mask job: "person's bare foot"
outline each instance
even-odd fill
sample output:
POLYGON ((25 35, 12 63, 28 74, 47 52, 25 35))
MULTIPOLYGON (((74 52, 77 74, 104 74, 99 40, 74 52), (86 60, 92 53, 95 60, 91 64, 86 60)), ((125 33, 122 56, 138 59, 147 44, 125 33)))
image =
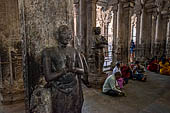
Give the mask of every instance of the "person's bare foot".
POLYGON ((145 82, 147 78, 145 77, 143 77, 142 80, 143 81, 145 82))

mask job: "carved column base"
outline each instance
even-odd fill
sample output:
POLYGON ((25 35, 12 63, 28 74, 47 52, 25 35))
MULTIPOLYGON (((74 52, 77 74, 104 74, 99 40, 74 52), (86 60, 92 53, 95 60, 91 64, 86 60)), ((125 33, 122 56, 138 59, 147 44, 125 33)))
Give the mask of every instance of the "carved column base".
POLYGON ((5 93, 1 92, 0 95, 1 103, 4 104, 10 104, 17 103, 23 101, 24 101, 24 91, 20 91, 22 92, 10 93, 5 93))
POLYGON ((24 95, 25 97, 24 92, 24 88, 22 79, 17 80, 19 81, 14 81, 14 84, 11 85, 9 82, 10 81, 5 81, 4 80, 3 85, 0 89, 0 100, 2 104, 10 104, 20 102, 24 100, 24 95))

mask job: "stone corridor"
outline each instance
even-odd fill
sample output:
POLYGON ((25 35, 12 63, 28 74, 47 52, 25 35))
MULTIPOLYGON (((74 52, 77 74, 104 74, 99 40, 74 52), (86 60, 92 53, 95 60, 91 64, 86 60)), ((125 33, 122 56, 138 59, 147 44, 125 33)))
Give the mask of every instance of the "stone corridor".
MULTIPOLYGON (((146 82, 133 81, 131 80, 128 85, 125 86, 125 92, 127 93, 127 97, 112 97, 103 95, 100 90, 92 89, 93 88, 88 89, 84 87, 84 97, 85 101, 84 103, 83 110, 82 108, 83 113, 170 113, 170 83, 170 76, 161 75, 150 72, 148 72, 148 81, 146 82)), ((21 104, 17 104, 8 106, 0 106, 0 113, 24 113, 24 103, 19 103, 21 104)))

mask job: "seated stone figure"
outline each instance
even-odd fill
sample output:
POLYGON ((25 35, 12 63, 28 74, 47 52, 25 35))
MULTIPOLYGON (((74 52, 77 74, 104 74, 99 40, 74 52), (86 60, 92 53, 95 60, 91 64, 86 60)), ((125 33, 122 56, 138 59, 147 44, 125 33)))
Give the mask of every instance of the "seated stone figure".
POLYGON ((48 48, 45 49, 42 53, 43 68, 46 81, 47 81, 46 87, 50 89, 51 97, 52 113, 81 113, 81 109, 83 104, 83 95, 81 85, 81 79, 80 75, 84 73, 84 71, 81 58, 79 53, 73 48, 67 46, 71 40, 71 33, 69 29, 66 25, 63 25, 59 27, 58 33, 58 37, 57 39, 59 44, 58 47, 48 48))

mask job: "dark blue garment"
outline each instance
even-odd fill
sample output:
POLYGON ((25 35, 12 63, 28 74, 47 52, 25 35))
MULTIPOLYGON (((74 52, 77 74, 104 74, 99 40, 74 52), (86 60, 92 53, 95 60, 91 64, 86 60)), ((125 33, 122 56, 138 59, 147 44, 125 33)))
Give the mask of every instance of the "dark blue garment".
POLYGON ((110 90, 105 93, 103 92, 105 94, 111 96, 118 96, 119 94, 119 92, 115 90, 110 90))
POLYGON ((129 78, 124 78, 124 79, 125 84, 129 84, 128 83, 129 78))
POLYGON ((142 79, 144 76, 145 75, 140 73, 138 74, 134 74, 132 75, 134 79, 135 78, 137 80, 142 80, 142 79))
POLYGON ((131 55, 134 51, 135 46, 134 42, 131 42, 130 49, 130 50, 131 55))

